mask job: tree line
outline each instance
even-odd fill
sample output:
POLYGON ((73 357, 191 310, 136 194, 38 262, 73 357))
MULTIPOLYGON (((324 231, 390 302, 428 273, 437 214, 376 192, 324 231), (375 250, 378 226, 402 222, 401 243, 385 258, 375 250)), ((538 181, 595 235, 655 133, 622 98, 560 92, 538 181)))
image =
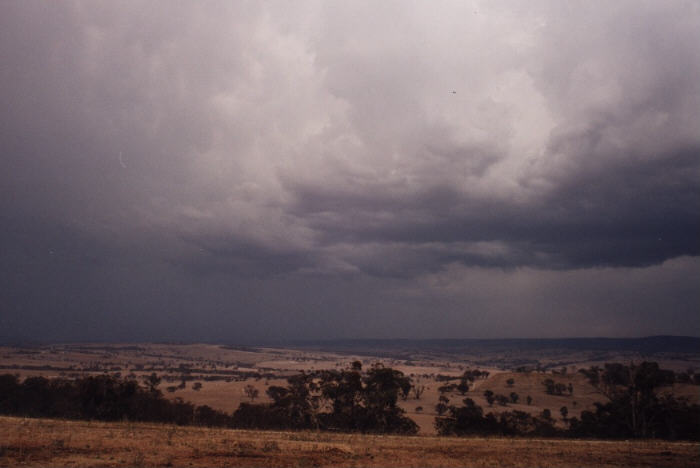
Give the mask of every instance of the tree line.
POLYGON ((0 414, 27 417, 41 417, 86 420, 118 421, 122 420, 169 423, 184 425, 230 426, 231 417, 206 405, 199 406, 177 399, 173 401, 166 399, 157 387, 161 379, 152 374, 142 386, 135 380, 123 379, 108 375, 89 376, 76 379, 33 377, 29 377, 20 382, 17 376, 9 374, 0 375, 0 414))
POLYGON ((351 368, 340 371, 325 371, 301 374, 289 377, 287 387, 271 386, 266 391, 273 403, 242 403, 232 415, 204 405, 197 406, 177 398, 173 401, 166 399, 158 388, 161 379, 153 373, 142 386, 134 379, 123 379, 108 375, 89 376, 76 379, 29 377, 21 381, 15 374, 0 375, 0 414, 18 416, 113 421, 121 420, 172 423, 179 425, 199 425, 267 429, 309 429, 352 432, 416 434, 418 427, 397 404, 399 396, 407 396, 411 388, 411 380, 399 371, 376 364, 364 373, 359 362, 354 362, 351 368))
MULTIPOLYGON (((566 428, 556 426, 550 410, 546 409, 540 414, 535 416, 523 411, 506 411, 497 415, 492 413, 487 414, 470 398, 463 399, 463 405, 446 407, 442 400, 436 409, 440 415, 436 418, 435 427, 440 435, 514 435, 581 438, 625 439, 634 438, 659 438, 673 440, 700 440, 700 405, 690 403, 687 398, 674 396, 668 389, 679 378, 671 371, 661 370, 656 362, 644 362, 638 365, 606 364, 602 369, 596 366, 578 371, 586 376, 590 384, 605 398, 606 402, 596 402, 594 411, 582 410, 580 418, 568 418, 568 409, 564 406, 559 410, 566 428)), ((548 379, 543 383, 550 394, 560 395, 564 392, 573 393, 573 389, 548 379)), ((491 405, 494 397, 493 392, 487 390, 484 395, 491 405)))
MULTIPOLYGON (((29 377, 21 381, 16 375, 0 375, 0 414, 21 416, 113 421, 128 420, 238 428, 312 430, 376 433, 415 434, 419 428, 398 405, 399 398, 406 399, 415 387, 410 378, 396 370, 377 363, 364 371, 360 362, 355 362, 344 370, 328 370, 297 374, 288 378, 286 386, 271 386, 265 391, 271 402, 254 404, 251 390, 249 403, 243 403, 231 414, 176 399, 166 399, 158 388, 161 380, 154 373, 142 384, 132 379, 123 379, 107 375, 89 376, 76 379, 29 377)), ((499 414, 487 413, 470 398, 465 398, 460 405, 448 405, 449 400, 442 394, 436 409, 435 427, 440 435, 485 435, 608 438, 652 438, 700 440, 700 407, 663 389, 675 380, 674 374, 660 369, 657 363, 645 362, 639 365, 606 364, 603 368, 593 367, 581 371, 606 400, 596 404, 594 411, 583 411, 579 418, 569 418, 565 406, 560 411, 565 426, 557 425, 548 409, 537 415, 521 411, 506 411, 499 414)), ((512 393, 510 402, 518 402, 512 393)))

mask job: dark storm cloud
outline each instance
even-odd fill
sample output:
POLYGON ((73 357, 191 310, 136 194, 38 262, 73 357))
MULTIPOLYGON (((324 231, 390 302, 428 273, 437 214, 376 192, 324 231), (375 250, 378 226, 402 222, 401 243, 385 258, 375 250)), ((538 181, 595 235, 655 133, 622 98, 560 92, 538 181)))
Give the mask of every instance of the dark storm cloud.
MULTIPOLYGON (((10 335, 77 336, 182 336, 186 331, 200 337, 321 335, 340 322, 350 335, 379 335, 393 323, 395 336, 450 334, 452 324, 479 323, 468 335, 497 333, 496 317, 518 317, 506 301, 526 302, 532 315, 547 302, 538 295, 545 286, 565 290, 573 301, 560 316, 579 319, 593 309, 614 310, 622 299, 605 304, 586 296, 606 297, 591 270, 626 292, 625 318, 642 302, 690 311, 700 303, 679 278, 697 276, 700 247, 700 119, 700 9, 696 2, 452 3, 408 6, 402 2, 305 2, 290 9, 279 3, 14 2, 0 5, 0 114, 2 258, 4 325, 10 335), (654 276, 666 278, 653 300, 639 298, 619 278, 640 274, 639 287, 650 287, 654 276), (445 328, 427 329, 426 309, 445 318, 445 328), (491 285, 513 283, 513 293, 494 292, 491 285), (462 295, 464 277, 481 285, 462 295), (361 315, 366 330, 345 316, 361 315), (411 315, 398 327, 395 318, 400 312, 411 315), (504 298, 487 300, 481 290, 504 298), (560 283, 546 275, 562 274, 560 283)), ((643 326, 652 331, 658 322, 649 308, 643 326)))
POLYGON ((454 189, 438 188, 401 197, 369 192, 361 193, 342 193, 326 187, 296 187, 299 215, 310 219, 310 225, 324 233, 329 243, 339 240, 350 243, 401 243, 407 246, 440 245, 432 258, 438 264, 450 259, 468 264, 509 266, 530 265, 548 268, 568 268, 602 266, 645 266, 683 255, 698 255, 700 251, 700 185, 700 147, 690 147, 644 161, 637 161, 634 155, 620 160, 598 156, 608 164, 581 168, 563 176, 554 189, 533 201, 521 202, 465 197, 454 189), (510 247, 498 258, 459 253, 463 243, 498 242, 510 247), (451 255, 445 255, 450 246, 455 246, 451 255))

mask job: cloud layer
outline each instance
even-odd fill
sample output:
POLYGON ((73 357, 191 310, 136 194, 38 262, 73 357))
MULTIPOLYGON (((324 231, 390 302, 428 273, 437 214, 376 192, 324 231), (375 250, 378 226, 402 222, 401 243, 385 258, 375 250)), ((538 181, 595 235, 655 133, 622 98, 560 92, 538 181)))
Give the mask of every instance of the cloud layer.
POLYGON ((700 300, 683 279, 700 275, 700 117, 700 8, 696 2, 574 2, 465 2, 409 5, 403 2, 307 2, 291 7, 282 3, 74 2, 5 2, 0 8, 0 82, 2 171, 2 239, 4 324, 8 336, 81 337, 185 337, 200 313, 209 318, 194 329, 199 339, 254 336, 497 336, 501 321, 521 324, 503 335, 566 335, 686 332, 700 300), (550 330, 530 325, 555 301, 561 309, 550 330), (612 302, 603 301, 599 277, 627 292, 612 302), (678 328, 666 328, 658 314, 667 307, 680 307, 678 328), (407 313, 444 319, 429 330, 419 317, 396 326, 396 318, 407 313), (585 328, 583 322, 616 313, 608 325, 585 328), (374 319, 364 329, 351 326, 363 309, 374 319), (644 319, 635 329, 624 325, 641 308, 644 319), (97 321, 81 335, 69 325, 97 321), (51 320, 69 324, 52 336, 51 320), (482 318, 474 328, 466 327, 475 313, 482 318), (512 301, 526 305, 525 311, 513 311, 512 301))

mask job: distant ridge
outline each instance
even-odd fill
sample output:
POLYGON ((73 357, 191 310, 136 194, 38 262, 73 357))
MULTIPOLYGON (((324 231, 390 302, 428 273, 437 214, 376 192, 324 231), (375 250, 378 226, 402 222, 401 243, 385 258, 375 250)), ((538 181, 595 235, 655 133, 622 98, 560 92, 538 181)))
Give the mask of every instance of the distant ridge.
POLYGON ((277 344, 292 347, 345 351, 370 350, 374 352, 381 349, 394 350, 410 348, 414 349, 436 351, 442 350, 449 351, 491 350, 489 351, 556 349, 583 351, 623 351, 643 353, 700 353, 700 337, 660 335, 636 338, 614 338, 598 337, 576 338, 541 338, 483 339, 353 339, 331 340, 304 340, 281 342, 277 344))

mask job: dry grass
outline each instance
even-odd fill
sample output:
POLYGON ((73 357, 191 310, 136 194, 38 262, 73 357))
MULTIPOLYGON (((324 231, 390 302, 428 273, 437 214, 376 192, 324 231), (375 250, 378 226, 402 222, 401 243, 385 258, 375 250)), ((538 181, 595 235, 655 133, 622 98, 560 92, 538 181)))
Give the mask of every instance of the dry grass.
MULTIPOLYGON (((193 390, 193 381, 187 382, 187 386, 172 393, 166 391, 167 387, 177 385, 181 374, 158 372, 159 376, 175 378, 174 382, 163 381, 160 387, 167 399, 181 398, 198 405, 206 405, 230 413, 236 410, 241 402, 249 402, 242 389, 250 383, 259 390, 258 402, 270 401, 264 394, 269 385, 285 385, 284 376, 304 370, 342 368, 357 358, 365 361, 365 365, 380 359, 322 352, 272 348, 252 350, 233 349, 207 344, 86 344, 28 348, 0 347, 0 364, 27 366, 48 365, 64 368, 74 366, 79 375, 101 374, 102 371, 81 371, 94 363, 109 364, 120 367, 122 376, 134 371, 139 377, 150 374, 150 370, 136 371, 136 365, 176 368, 182 364, 191 366, 194 376, 204 369, 209 372, 237 370, 253 371, 258 370, 274 374, 277 379, 249 379, 242 381, 200 381, 203 385, 200 391, 193 390)), ((540 373, 516 373, 487 368, 492 373, 488 380, 477 380, 475 388, 464 396, 454 392, 447 395, 451 404, 460 405, 465 397, 471 398, 487 412, 498 412, 516 409, 537 415, 545 408, 549 409, 560 427, 564 427, 559 411, 562 406, 567 406, 569 417, 579 417, 582 410, 593 409, 595 402, 605 400, 588 383, 583 375, 573 372, 565 376, 540 373), (517 392, 520 398, 518 404, 488 407, 482 393, 487 389, 507 396, 512 392, 517 392), (574 395, 548 396, 541 382, 547 378, 574 386, 574 395), (509 378, 516 380, 512 388, 506 384, 509 378), (525 404, 528 394, 533 398, 532 405, 525 404)), ((410 366, 401 360, 381 359, 384 363, 413 376, 416 384, 426 387, 420 401, 412 398, 398 403, 419 426, 422 435, 434 435, 435 406, 439 397, 438 387, 445 384, 427 376, 439 374, 460 375, 466 365, 435 357, 423 356, 420 361, 414 361, 410 366)), ((675 385, 670 391, 677 396, 686 396, 694 403, 700 402, 698 387, 690 385, 675 385)), ((0 372, 17 372, 23 377, 34 375, 57 377, 59 372, 44 370, 9 370, 0 372)))
POLYGON ((303 432, 246 431, 208 428, 189 428, 152 424, 84 422, 0 417, 0 466, 284 466, 336 466, 340 467, 363 466, 445 466, 477 467, 496 466, 528 467, 601 466, 700 467, 700 443, 651 441, 592 441, 490 438, 455 438, 376 436, 303 432))
POLYGON ((230 413, 234 412, 239 406, 241 402, 251 403, 251 400, 244 394, 244 387, 247 385, 252 385, 259 390, 259 397, 252 402, 257 403, 271 402, 265 392, 269 386, 287 386, 287 379, 272 379, 266 380, 248 379, 243 381, 234 381, 230 382, 222 381, 202 381, 202 386, 201 390, 196 391, 192 389, 193 382, 187 382, 187 389, 179 390, 173 393, 165 391, 165 387, 169 385, 174 385, 169 383, 161 384, 160 388, 163 392, 165 397, 170 399, 181 398, 186 401, 192 402, 198 405, 207 405, 213 408, 230 413))

